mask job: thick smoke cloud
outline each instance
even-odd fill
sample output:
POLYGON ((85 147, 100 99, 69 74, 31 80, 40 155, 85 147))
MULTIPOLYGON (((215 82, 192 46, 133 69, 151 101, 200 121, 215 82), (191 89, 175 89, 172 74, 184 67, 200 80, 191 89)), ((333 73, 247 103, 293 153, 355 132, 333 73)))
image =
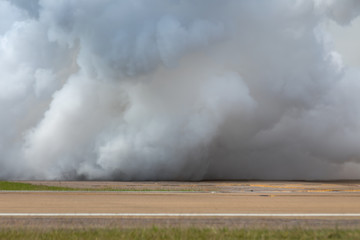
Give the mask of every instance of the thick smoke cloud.
POLYGON ((343 64, 340 54, 334 51, 331 35, 325 29, 329 20, 345 26, 360 14, 360 2, 356 0, 241 1, 235 0, 136 0, 128 1, 106 0, 63 0, 59 1, 39 0, 0 0, 0 179, 88 179, 155 180, 248 179, 339 179, 360 177, 360 70, 347 67, 343 64))

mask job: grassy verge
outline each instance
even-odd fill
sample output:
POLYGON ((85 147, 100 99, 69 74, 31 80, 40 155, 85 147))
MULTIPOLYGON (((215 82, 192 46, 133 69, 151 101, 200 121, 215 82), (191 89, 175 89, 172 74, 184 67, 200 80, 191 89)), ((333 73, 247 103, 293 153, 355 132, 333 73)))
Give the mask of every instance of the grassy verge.
POLYGON ((95 240, 105 239, 109 240, 116 239, 198 239, 305 239, 360 239, 360 230, 326 229, 315 230, 307 229, 294 229, 282 230, 260 229, 234 229, 194 228, 154 228, 114 229, 101 229, 79 230, 64 229, 50 230, 36 230, 0 229, 0 239, 14 240, 25 239, 41 240, 45 239, 62 240, 78 240, 83 239, 90 240, 94 239, 95 240))
POLYGON ((44 185, 37 185, 25 183, 14 182, 4 181, 0 181, 0 190, 13 191, 70 191, 79 190, 77 189, 65 187, 46 186, 44 185))

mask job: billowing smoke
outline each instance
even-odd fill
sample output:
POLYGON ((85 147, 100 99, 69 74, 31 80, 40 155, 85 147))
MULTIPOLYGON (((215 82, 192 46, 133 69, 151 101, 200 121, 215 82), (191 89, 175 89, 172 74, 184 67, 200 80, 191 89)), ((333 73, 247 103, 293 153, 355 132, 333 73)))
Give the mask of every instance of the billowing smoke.
POLYGON ((339 179, 360 178, 360 69, 347 67, 334 49, 332 38, 326 27, 331 20, 346 28, 360 12, 360 1, 356 0, 243 0, 32 0, 0 0, 0 179, 88 179, 155 180, 248 179, 339 179))

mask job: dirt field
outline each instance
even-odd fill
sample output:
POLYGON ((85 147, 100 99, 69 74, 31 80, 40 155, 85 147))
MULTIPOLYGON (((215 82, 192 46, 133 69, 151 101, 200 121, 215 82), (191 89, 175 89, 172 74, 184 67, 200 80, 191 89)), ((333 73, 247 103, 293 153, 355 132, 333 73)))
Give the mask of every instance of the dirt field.
MULTIPOLYGON (((0 213, 360 213, 360 181, 326 182, 257 182, 201 182, 197 183, 179 182, 35 182, 39 184, 84 188, 104 188, 138 190, 153 190, 155 191, 134 192, 0 192, 0 213)), ((0 226, 58 227, 107 226, 124 227, 158 225, 202 226, 241 227, 254 226, 289 227, 296 226, 319 227, 349 227, 356 228, 360 227, 360 217, 354 217, 223 217, 105 217, 101 218, 95 217, 1 217, 0 226)))

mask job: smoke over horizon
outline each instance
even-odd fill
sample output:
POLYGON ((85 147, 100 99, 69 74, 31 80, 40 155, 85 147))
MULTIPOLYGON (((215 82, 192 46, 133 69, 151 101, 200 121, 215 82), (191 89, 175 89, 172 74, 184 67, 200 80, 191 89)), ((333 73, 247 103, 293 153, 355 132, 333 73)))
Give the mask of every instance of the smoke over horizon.
POLYGON ((93 179, 116 180, 191 180, 214 179, 288 179, 308 180, 360 178, 360 68, 345 66, 339 53, 335 51, 332 37, 326 27, 331 20, 346 28, 360 13, 360 1, 354 0, 270 0, 266 1, 210 0, 138 0, 126 1, 104 0, 51 1, 45 0, 0 0, 0 179, 93 179))

